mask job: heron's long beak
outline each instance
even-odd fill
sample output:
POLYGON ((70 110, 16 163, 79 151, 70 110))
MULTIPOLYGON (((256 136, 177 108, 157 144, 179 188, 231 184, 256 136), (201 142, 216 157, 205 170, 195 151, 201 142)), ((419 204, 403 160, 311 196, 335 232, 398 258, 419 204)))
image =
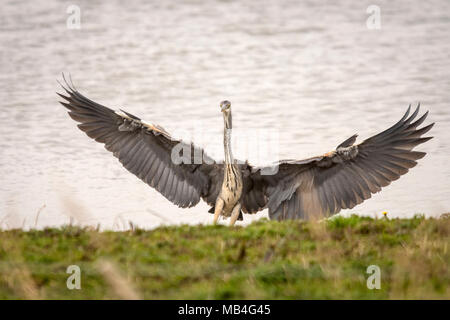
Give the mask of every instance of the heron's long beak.
POLYGON ((225 127, 226 129, 230 129, 232 128, 232 124, 231 113, 227 112, 229 110, 223 110, 222 112, 223 114, 225 127))

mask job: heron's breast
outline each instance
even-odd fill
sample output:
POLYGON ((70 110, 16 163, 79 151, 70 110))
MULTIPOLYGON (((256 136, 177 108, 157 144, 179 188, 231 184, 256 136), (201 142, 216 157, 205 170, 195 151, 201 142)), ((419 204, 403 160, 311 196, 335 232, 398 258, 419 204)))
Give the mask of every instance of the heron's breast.
POLYGON ((237 177, 234 179, 232 179, 223 184, 220 196, 224 201, 224 212, 231 212, 231 211, 235 205, 239 202, 242 195, 243 187, 243 185, 241 177, 237 177))

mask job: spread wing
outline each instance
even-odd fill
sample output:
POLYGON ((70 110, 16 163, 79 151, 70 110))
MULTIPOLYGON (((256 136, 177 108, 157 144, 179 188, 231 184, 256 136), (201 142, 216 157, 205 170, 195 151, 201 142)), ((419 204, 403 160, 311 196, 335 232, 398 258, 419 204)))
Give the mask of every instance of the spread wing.
POLYGON ((433 137, 421 137, 431 129, 434 123, 418 129, 427 117, 428 111, 417 120, 413 122, 419 112, 419 106, 409 118, 410 107, 400 121, 388 129, 354 146, 356 134, 342 143, 333 151, 321 156, 299 161, 282 161, 276 174, 272 176, 262 176, 259 170, 252 175, 254 180, 259 179, 264 188, 264 193, 268 199, 267 203, 270 218, 279 220, 300 218, 307 219, 327 216, 337 213, 342 209, 352 208, 400 177, 417 164, 417 160, 425 156, 424 152, 413 151, 414 147, 431 139, 433 137))
POLYGON ((171 137, 162 127, 148 123, 131 114, 124 111, 114 111, 87 98, 66 82, 66 86, 62 86, 66 94, 57 94, 65 100, 60 103, 68 109, 70 117, 79 123, 78 127, 91 138, 103 144, 122 164, 126 169, 157 190, 166 198, 180 207, 191 207, 197 204, 201 198, 213 205, 220 188, 217 184, 222 182, 223 167, 205 154, 204 150, 171 137), (179 150, 179 155, 190 160, 182 162, 172 160, 172 150, 179 150))

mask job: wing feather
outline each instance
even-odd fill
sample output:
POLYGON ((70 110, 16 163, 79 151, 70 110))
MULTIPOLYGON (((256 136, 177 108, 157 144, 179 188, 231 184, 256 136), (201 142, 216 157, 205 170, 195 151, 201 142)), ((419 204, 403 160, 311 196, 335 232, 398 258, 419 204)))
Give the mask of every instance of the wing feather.
POLYGON ((127 170, 134 174, 146 183, 157 190, 169 200, 181 207, 189 207, 198 203, 201 197, 212 202, 211 193, 215 195, 215 190, 221 188, 214 184, 218 180, 216 176, 223 171, 213 160, 206 155, 202 149, 195 149, 201 151, 208 160, 207 164, 174 164, 171 160, 171 151, 175 145, 182 143, 183 147, 194 148, 194 146, 172 138, 165 130, 158 126, 150 125, 137 117, 123 110, 116 112, 85 97, 65 81, 65 86, 61 85, 66 94, 58 94, 64 101, 60 102, 69 112, 70 117, 79 123, 78 128, 87 134, 91 138, 103 144, 107 150, 113 153, 127 170))
POLYGON ((339 145, 336 150, 325 155, 302 160, 286 160, 279 163, 279 169, 277 175, 265 177, 263 181, 266 186, 265 193, 268 199, 269 216, 273 219, 299 218, 308 219, 331 215, 336 213, 343 209, 353 208, 405 174, 412 168, 417 165, 417 161, 425 156, 426 152, 412 151, 415 147, 430 140, 433 137, 422 137, 433 127, 434 123, 418 129, 427 117, 428 111, 418 119, 414 121, 419 113, 419 105, 410 116, 410 107, 399 121, 386 130, 365 140, 361 144, 354 145, 356 134, 339 145))

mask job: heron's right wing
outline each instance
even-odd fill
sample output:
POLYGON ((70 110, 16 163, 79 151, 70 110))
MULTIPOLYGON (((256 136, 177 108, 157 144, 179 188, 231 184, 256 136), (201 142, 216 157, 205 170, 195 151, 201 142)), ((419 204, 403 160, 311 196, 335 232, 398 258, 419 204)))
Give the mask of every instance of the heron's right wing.
POLYGON ((77 126, 94 140, 104 144, 106 149, 114 154, 127 170, 134 174, 146 183, 157 190, 166 198, 180 207, 191 207, 197 204, 201 197, 208 198, 212 186, 211 176, 218 176, 214 173, 221 170, 216 163, 204 153, 203 149, 197 148, 192 144, 187 144, 179 140, 175 140, 161 127, 147 123, 135 116, 124 111, 114 111, 87 98, 66 82, 67 88, 62 86, 68 95, 59 94, 66 102, 59 102, 67 108, 72 119, 81 123, 77 126), (191 160, 179 163, 172 159, 173 147, 183 151, 190 150, 191 160), (194 157, 201 157, 201 161, 195 161, 194 157))

